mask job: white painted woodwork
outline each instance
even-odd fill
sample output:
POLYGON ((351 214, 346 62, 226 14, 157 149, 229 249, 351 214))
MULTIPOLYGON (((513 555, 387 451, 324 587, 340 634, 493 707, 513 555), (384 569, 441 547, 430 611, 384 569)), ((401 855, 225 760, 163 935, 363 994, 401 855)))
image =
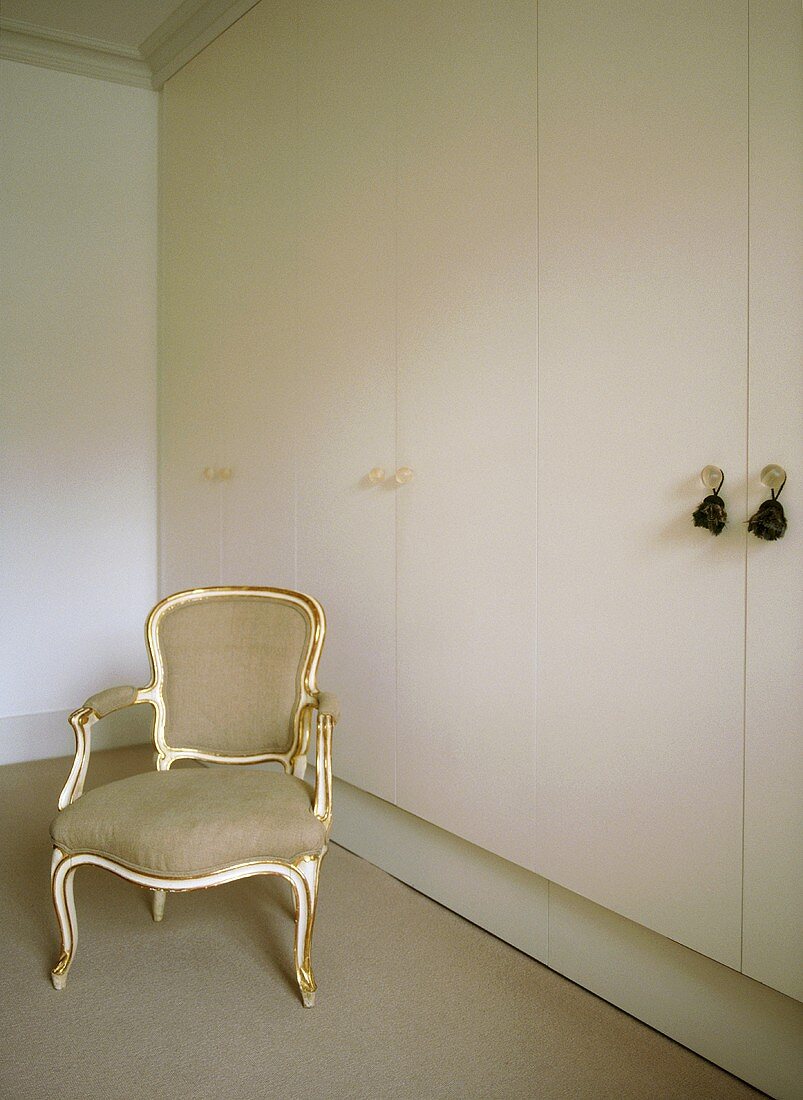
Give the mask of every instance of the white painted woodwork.
POLYGON ((153 87, 161 89, 165 82, 257 4, 261 0, 184 0, 175 9, 140 45, 140 51, 152 72, 153 87))
POLYGON ((170 81, 163 94, 162 135, 162 536, 162 591, 219 583, 295 585, 294 474, 297 351, 296 284, 296 7, 288 2, 261 7, 230 30, 170 81), (231 479, 205 481, 203 468, 231 468, 231 479), (190 183, 201 172, 203 186, 190 183))
POLYGON ((752 4, 750 165, 748 161, 748 0, 566 2, 470 1, 279 0, 258 5, 165 86, 162 136, 162 590, 223 582, 297 585, 321 599, 330 623, 320 682, 343 696, 344 717, 335 734, 334 767, 341 777, 469 841, 738 970, 792 992, 798 846, 791 833, 799 762, 799 589, 794 589, 801 479, 796 311, 799 178, 792 137, 799 24, 786 0, 752 4), (787 467, 788 536, 773 546, 746 536, 745 521, 764 496, 757 474, 770 461, 787 467), (730 525, 718 539, 692 526, 691 513, 705 493, 698 472, 709 463, 723 468, 730 525), (233 469, 230 481, 202 479, 205 466, 233 469))
POLYGON ((64 725, 62 743, 51 741, 51 713, 75 709, 93 690, 146 677, 148 666, 142 639, 144 615, 156 596, 156 96, 152 93, 1 60, 0 75, 0 423, 0 758, 7 762, 69 751, 73 737, 64 725))
POLYGON ((115 83, 120 83, 150 90, 152 86, 150 69, 134 49, 101 42, 96 39, 83 39, 79 36, 44 29, 0 16, 0 58, 7 59, 56 71, 62 71, 115 83))
POLYGON ((298 276, 299 406, 303 427, 299 430, 297 484, 298 587, 315 594, 326 610, 328 632, 319 680, 337 687, 345 718, 335 733, 335 772, 386 800, 395 801, 395 504, 392 476, 395 465, 395 131, 396 117, 395 86, 386 78, 393 65, 394 36, 387 3, 346 0, 337 4, 306 3, 301 6, 299 32, 299 271, 298 276), (379 463, 386 474, 373 485, 367 475, 379 463))
MULTIPOLYGON (((69 755, 75 752, 75 735, 69 723, 69 714, 80 705, 92 690, 91 674, 84 672, 83 683, 78 684, 69 707, 60 710, 4 717, 0 717, 0 765, 69 755)), ((98 724, 93 734, 94 749, 101 750, 149 742, 152 736, 153 714, 150 707, 133 707, 109 715, 98 724)), ((137 664, 143 684, 147 679, 147 657, 139 653, 137 664)), ((144 652, 144 645, 140 637, 139 644, 144 652)), ((76 681, 81 677, 78 671, 76 681)), ((129 679, 140 678, 132 675, 129 679)), ((151 604, 155 597, 150 596, 151 604)))
POLYGON ((535 868, 548 878, 728 965, 740 966, 744 633, 747 250, 747 2, 560 2, 539 3, 539 222, 540 272, 538 550, 538 695, 535 868), (708 462, 723 467, 730 525, 718 539, 692 526, 691 513, 704 494, 698 473, 708 462))
POLYGON ((226 200, 219 213, 216 261, 218 276, 218 306, 223 323, 218 331, 219 381, 218 414, 224 449, 221 462, 233 475, 221 488, 221 584, 251 584, 295 587, 295 444, 298 427, 297 209, 298 129, 297 4, 284 0, 254 9, 228 31, 225 45, 214 42, 198 61, 215 75, 214 132, 209 135, 220 169, 219 186, 226 200))
POLYGON ((501 9, 493 0, 433 4, 420 0, 402 5, 398 48, 401 60, 398 171, 398 464, 413 467, 414 479, 396 488, 398 515, 398 686, 397 797, 400 806, 517 863, 532 866, 533 729, 534 725, 536 334, 536 17, 533 3, 511 0, 501 9))
POLYGON ((206 480, 203 471, 221 466, 220 425, 217 410, 220 388, 219 350, 222 316, 218 301, 220 284, 215 257, 221 246, 213 228, 219 224, 220 182, 214 179, 222 169, 207 131, 209 108, 218 90, 201 68, 201 57, 196 66, 187 66, 162 94, 160 120, 159 254, 160 258, 159 389, 159 589, 163 596, 183 589, 220 583, 220 480, 206 480), (205 186, 192 185, 202 167, 205 186))
POLYGON ((779 1100, 798 1100, 800 1094, 803 1027, 803 1006, 792 999, 582 897, 551 883, 549 887, 549 966, 617 1006, 779 1100))
POLYGON ((333 840, 613 1004, 773 1096, 785 1100, 800 1100, 803 1004, 629 920, 339 780, 334 781, 333 840))
POLYGON ((763 0, 751 4, 750 41, 750 328, 748 504, 750 515, 769 494, 760 483, 761 468, 773 461, 786 469, 789 480, 781 495, 789 526, 783 540, 768 544, 748 535, 747 679, 745 764, 744 973, 803 1000, 803 880, 800 875, 803 853, 803 683, 799 661, 803 639, 803 599, 800 564, 803 547, 803 315, 799 307, 803 270, 803 83, 800 6, 795 0, 763 0))
POLYGON ((78 3, 66 3, 62 0, 4 0, 0 14, 0 57, 47 68, 140 87, 160 89, 163 84, 259 2, 255 0, 135 0, 82 0, 78 3))
POLYGON ((136 49, 144 39, 165 22, 182 4, 182 0, 138 0, 133 4, 128 0, 81 0, 79 4, 65 3, 61 0, 4 0, 2 8, 3 21, 21 22, 43 33, 62 33, 83 41, 97 40, 123 48, 136 49))
POLYGON ((392 875, 540 961, 547 964, 549 951, 549 883, 539 876, 420 818, 373 796, 346 782, 335 779, 333 794, 333 838, 337 844, 382 868, 392 875))

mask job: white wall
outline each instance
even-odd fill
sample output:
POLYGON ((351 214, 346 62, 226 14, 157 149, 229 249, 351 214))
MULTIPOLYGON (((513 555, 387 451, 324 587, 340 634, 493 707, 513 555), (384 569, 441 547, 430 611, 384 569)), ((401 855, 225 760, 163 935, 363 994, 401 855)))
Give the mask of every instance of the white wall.
POLYGON ((142 624, 156 594, 156 178, 157 96, 153 92, 0 60, 0 142, 0 237, 2 241, 0 373, 0 763, 71 752, 72 735, 63 718, 92 692, 117 683, 143 683, 148 671, 142 624))

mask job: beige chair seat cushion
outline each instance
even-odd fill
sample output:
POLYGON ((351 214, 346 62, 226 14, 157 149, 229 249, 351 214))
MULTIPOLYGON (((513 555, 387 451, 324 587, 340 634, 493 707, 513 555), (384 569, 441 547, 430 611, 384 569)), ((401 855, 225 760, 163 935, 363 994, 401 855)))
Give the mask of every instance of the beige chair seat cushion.
POLYGON ((285 774, 237 766, 210 768, 191 768, 141 774, 91 790, 60 812, 50 826, 53 843, 66 854, 89 853, 101 855, 143 872, 187 877, 215 871, 240 862, 258 859, 292 860, 303 854, 320 853, 326 841, 325 827, 312 813, 312 790, 299 779, 285 774))

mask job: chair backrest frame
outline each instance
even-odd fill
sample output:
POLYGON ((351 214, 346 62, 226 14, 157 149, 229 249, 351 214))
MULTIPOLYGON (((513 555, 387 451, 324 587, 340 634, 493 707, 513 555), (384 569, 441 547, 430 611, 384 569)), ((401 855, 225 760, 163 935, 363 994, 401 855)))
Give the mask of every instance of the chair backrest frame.
POLYGON ((220 586, 186 590, 168 596, 155 606, 148 616, 145 632, 152 673, 151 683, 139 693, 140 700, 150 702, 155 710, 153 740, 156 751, 156 766, 158 770, 168 770, 177 759, 194 759, 210 763, 245 764, 277 762, 289 773, 303 777, 309 744, 313 710, 317 702, 317 671, 326 629, 325 617, 322 607, 313 597, 299 592, 276 588, 241 586, 220 586), (167 709, 164 692, 166 662, 159 635, 160 622, 164 616, 182 605, 239 596, 271 600, 293 606, 305 616, 309 625, 304 652, 301 661, 292 718, 293 736, 289 748, 283 752, 267 752, 248 755, 232 755, 168 743, 167 709))

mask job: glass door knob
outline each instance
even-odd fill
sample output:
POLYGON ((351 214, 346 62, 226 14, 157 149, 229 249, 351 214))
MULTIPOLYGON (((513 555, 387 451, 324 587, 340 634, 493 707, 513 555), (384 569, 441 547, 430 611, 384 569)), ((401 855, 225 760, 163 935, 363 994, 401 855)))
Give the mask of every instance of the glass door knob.
POLYGON ((724 477, 723 472, 720 468, 714 465, 707 465, 701 472, 700 476, 703 484, 708 490, 712 491, 720 486, 724 477))
POLYGON ((761 472, 760 479, 763 485, 771 490, 778 491, 781 487, 786 479, 786 473, 784 469, 776 464, 771 464, 764 467, 761 472))

